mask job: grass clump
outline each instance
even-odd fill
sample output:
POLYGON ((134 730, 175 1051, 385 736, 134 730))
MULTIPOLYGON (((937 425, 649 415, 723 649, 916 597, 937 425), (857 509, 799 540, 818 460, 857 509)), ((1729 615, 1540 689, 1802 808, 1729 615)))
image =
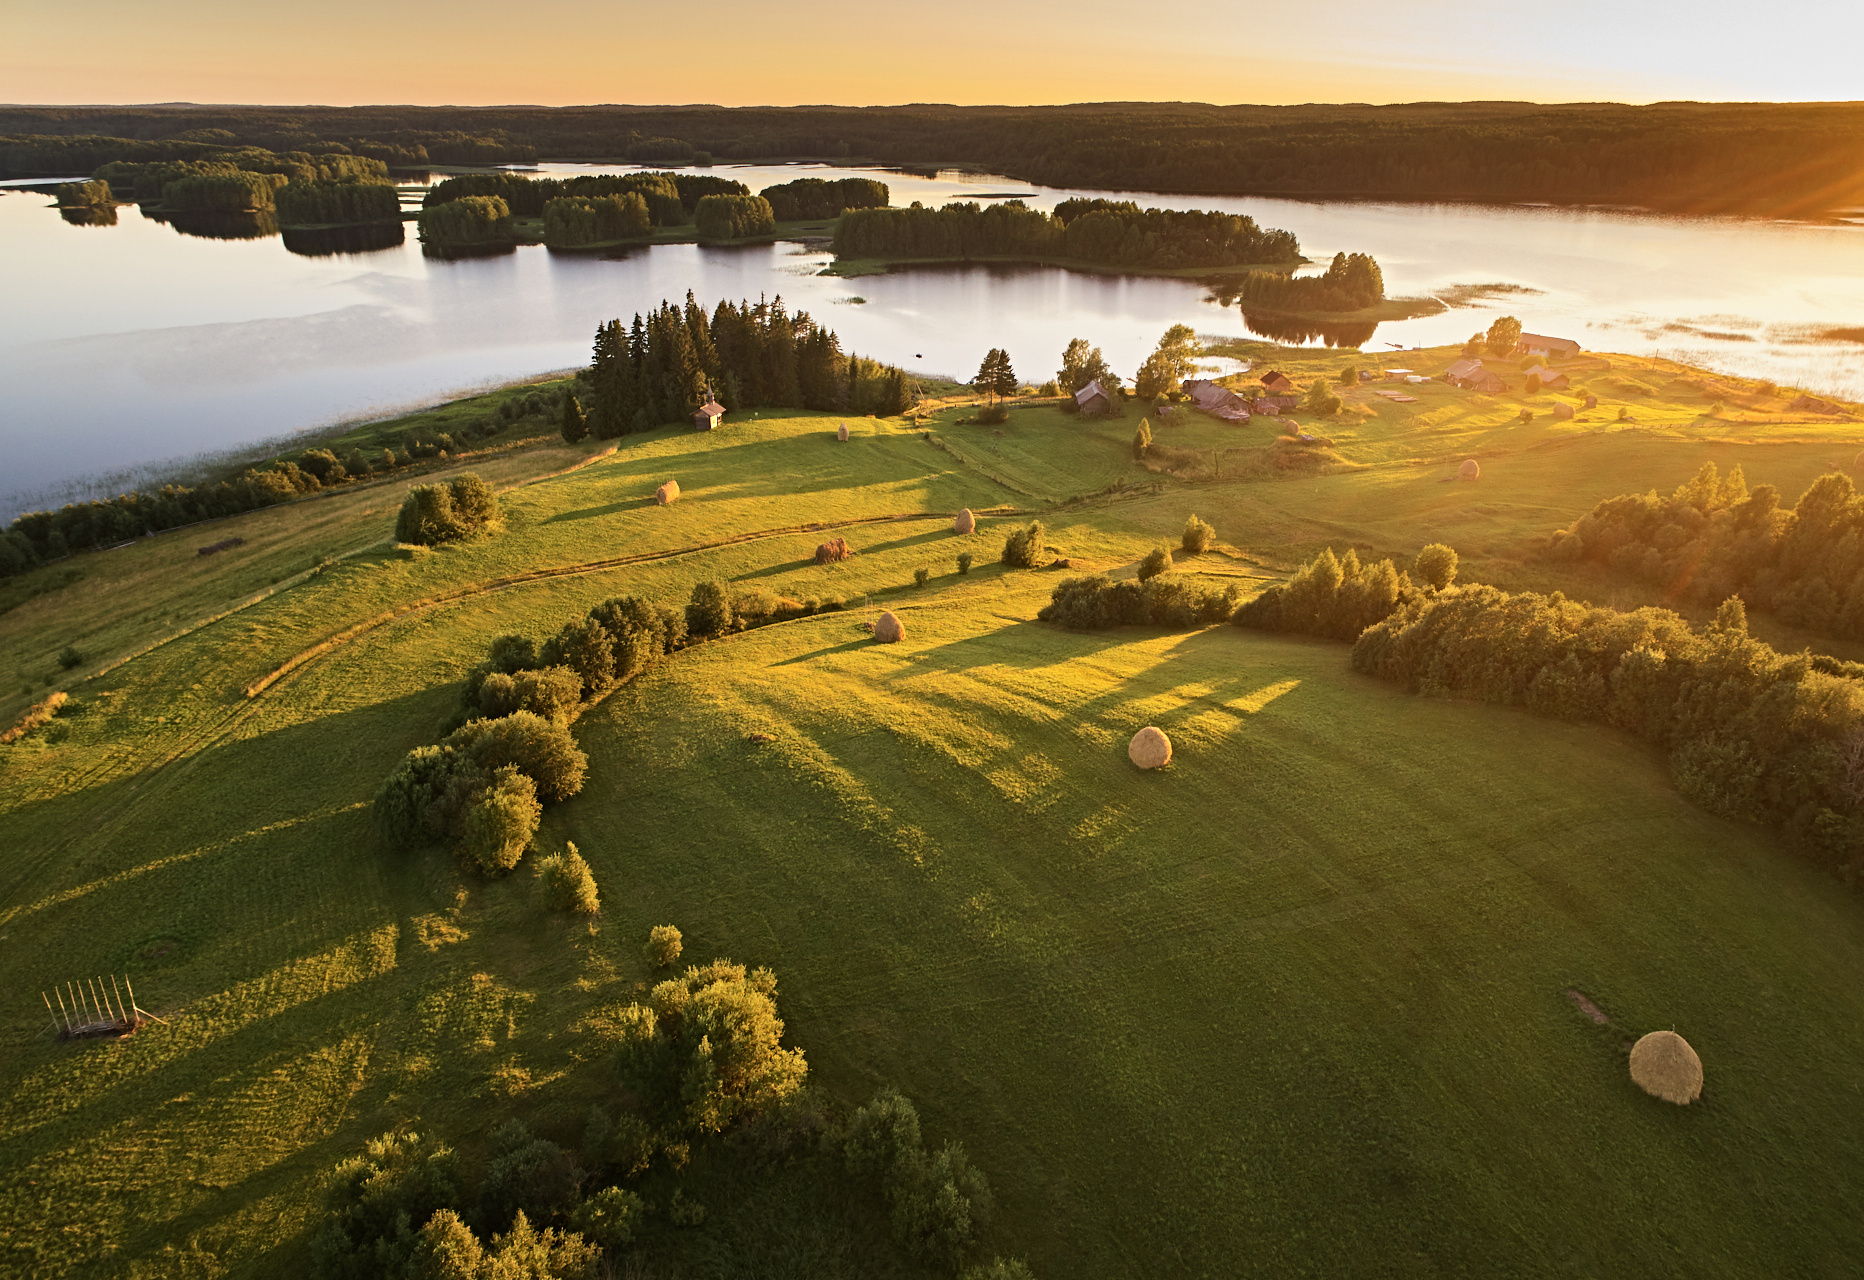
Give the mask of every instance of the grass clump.
POLYGON ((551 910, 594 915, 600 912, 599 896, 592 871, 573 843, 567 843, 564 853, 548 855, 537 862, 537 874, 547 902, 551 910))

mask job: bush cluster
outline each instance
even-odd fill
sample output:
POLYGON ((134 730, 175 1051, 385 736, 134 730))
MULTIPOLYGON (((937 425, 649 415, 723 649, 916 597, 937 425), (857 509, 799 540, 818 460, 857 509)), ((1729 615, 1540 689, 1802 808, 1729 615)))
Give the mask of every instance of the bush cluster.
POLYGON ((674 925, 661 925, 651 928, 644 952, 647 962, 654 968, 666 968, 676 962, 682 953, 683 945, 681 933, 674 925))
POLYGON ((573 843, 568 843, 564 853, 550 855, 539 860, 536 871, 551 910, 594 915, 600 912, 599 896, 592 871, 573 843))
POLYGON ((693 639, 714 638, 765 625, 843 609, 846 601, 841 597, 793 599, 758 590, 734 595, 725 582, 703 581, 694 585, 692 598, 685 611, 686 630, 693 639))
POLYGON ((1470 586, 1414 596, 1358 638, 1352 657, 1356 669, 1423 692, 1523 705, 1559 718, 1612 724, 1667 750, 1679 790, 1712 812, 1770 823, 1854 882, 1864 871, 1864 668, 1808 654, 1783 655, 1748 635, 1741 599, 1725 600, 1712 623, 1697 630, 1671 611, 1649 608, 1626 614, 1550 596, 1470 586))
POLYGON ((961 1143, 951 1141, 933 1153, 924 1148, 917 1111, 909 1100, 892 1089, 884 1089, 850 1118, 844 1150, 849 1170, 859 1181, 879 1187, 889 1206, 895 1235, 921 1261, 956 1272, 991 1217, 993 1205, 986 1177, 970 1163, 961 1143))
POLYGON ((1864 639, 1864 500, 1847 474, 1830 471, 1812 483, 1789 511, 1782 508, 1775 487, 1763 484, 1750 491, 1738 465, 1722 478, 1713 463, 1706 463, 1696 475, 1669 495, 1629 494, 1603 501, 1569 529, 1554 534, 1548 546, 1555 559, 1592 561, 1667 590, 1690 604, 1714 605, 1737 593, 1748 607, 1772 613, 1792 625, 1843 639, 1864 639))
POLYGON ((683 975, 654 985, 647 1005, 631 1004, 615 1014, 620 1042, 617 1066, 625 1085, 636 1098, 652 1123, 665 1133, 712 1133, 796 1093, 808 1072, 802 1051, 780 1046, 784 1026, 776 1011, 776 977, 767 967, 748 972, 744 966, 721 960, 688 968, 683 975))
POLYGON ((1093 630, 1122 625, 1152 625, 1184 630, 1228 622, 1236 608, 1238 587, 1205 588, 1178 578, 1156 577, 1142 582, 1114 580, 1098 575, 1065 580, 1053 590, 1051 601, 1038 612, 1038 619, 1075 630, 1093 630))
POLYGON ((1329 548, 1304 566, 1287 585, 1270 587, 1236 610, 1233 621, 1239 626, 1257 630, 1291 632, 1349 640, 1356 638, 1365 628, 1389 616, 1401 600, 1416 591, 1410 577, 1389 559, 1362 568, 1355 550, 1349 549, 1344 558, 1337 558, 1329 548))
POLYGON ((485 530, 499 514, 498 502, 489 485, 474 473, 465 473, 446 482, 412 487, 405 497, 397 519, 395 536, 401 543, 432 546, 463 539, 485 530))
POLYGON ((718 194, 707 196, 700 200, 694 212, 694 222, 700 239, 710 241, 735 240, 771 235, 775 220, 771 204, 760 196, 718 194))
POLYGON ((418 218, 419 235, 424 244, 444 248, 471 248, 508 245, 515 242, 511 210, 502 198, 495 196, 469 196, 424 208, 418 218))
POLYGON ((1181 549, 1190 554, 1200 554, 1208 550, 1215 540, 1215 527, 1193 514, 1188 518, 1180 539, 1181 549))
POLYGON ((781 221, 834 219, 849 209, 886 208, 891 198, 887 184, 872 179, 854 178, 834 179, 804 178, 763 189, 759 195, 768 202, 776 219, 781 221))

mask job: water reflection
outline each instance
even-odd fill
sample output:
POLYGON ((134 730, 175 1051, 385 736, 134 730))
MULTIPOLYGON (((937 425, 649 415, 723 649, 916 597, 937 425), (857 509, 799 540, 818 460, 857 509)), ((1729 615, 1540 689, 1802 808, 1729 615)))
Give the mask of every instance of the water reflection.
POLYGON ((516 253, 517 247, 514 243, 475 245, 443 245, 421 241, 421 250, 424 257, 442 261, 457 261, 510 255, 516 253))
POLYGON ((1244 310, 1242 314, 1244 325, 1251 334, 1289 345, 1321 344, 1330 348, 1363 347, 1371 341, 1378 327, 1378 322, 1333 322, 1308 320, 1276 314, 1244 310))
POLYGON ((287 251, 305 257, 324 257, 365 254, 400 247, 406 242, 405 224, 394 222, 316 229, 287 227, 282 229, 282 243, 287 251))
POLYGON ((280 226, 274 212, 223 212, 203 211, 175 213, 152 210, 145 206, 140 209, 146 219, 168 225, 181 235, 213 240, 253 240, 269 238, 280 235, 280 226))
POLYGON ((117 209, 113 206, 59 208, 60 215, 66 223, 76 226, 115 226, 118 222, 117 209))

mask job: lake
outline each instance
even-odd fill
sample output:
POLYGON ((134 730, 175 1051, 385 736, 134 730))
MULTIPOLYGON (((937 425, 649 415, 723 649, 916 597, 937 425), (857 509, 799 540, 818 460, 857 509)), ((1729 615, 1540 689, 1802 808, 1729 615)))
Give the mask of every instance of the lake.
MULTIPOLYGON (((41 191, 0 191, 0 358, 0 514, 120 487, 142 468, 442 399, 454 392, 585 363, 596 324, 692 293, 702 302, 780 294, 840 333, 845 349, 925 372, 968 377, 991 346, 1006 347, 1019 373, 1038 382, 1052 375, 1070 338, 1087 337, 1129 376, 1169 325, 1184 322, 1211 337, 1251 337, 1249 322, 1194 281, 1107 277, 1046 268, 949 267, 843 280, 818 274, 831 256, 793 243, 721 250, 669 244, 598 259, 528 247, 504 256, 447 261, 425 258, 414 238, 374 251, 291 238, 225 239, 183 234, 124 205, 114 225, 69 225, 41 191)), ((1119 194, 1142 204, 1237 211, 1297 233, 1308 256, 1323 262, 1339 249, 1374 253, 1393 296, 1435 295, 1459 286, 1503 284, 1527 291, 1491 296, 1436 316, 1379 325, 1367 351, 1461 340, 1502 314, 1517 314, 1531 331, 1574 337, 1589 349, 1654 353, 1848 398, 1864 398, 1864 343, 1831 339, 1834 328, 1864 338, 1864 225, 1660 217, 1620 210, 1324 202, 1119 194)), ((1039 208, 1085 192, 1038 188, 1003 177, 796 166, 718 166, 753 189, 811 174, 875 176, 891 185, 894 204, 1019 195, 1039 208)), ((627 172, 630 166, 549 165, 544 173, 627 172)))

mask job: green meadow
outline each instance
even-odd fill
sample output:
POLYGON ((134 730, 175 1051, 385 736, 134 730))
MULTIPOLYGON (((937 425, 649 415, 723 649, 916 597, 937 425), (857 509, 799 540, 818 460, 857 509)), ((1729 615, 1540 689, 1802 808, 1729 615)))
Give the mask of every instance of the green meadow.
MULTIPOLYGON (((1681 484, 1706 460, 1796 494, 1864 445, 1864 425, 1792 416, 1784 394, 1649 360, 1575 366, 1600 407, 1553 419, 1577 394, 1477 396, 1436 385, 1355 388, 1337 420, 1290 414, 1316 441, 1293 466, 1270 418, 1235 427, 1183 409, 1152 423, 1171 465, 1134 462, 1137 416, 1088 421, 1030 402, 990 428, 954 402, 922 424, 810 414, 746 416, 711 434, 672 430, 462 460, 501 489, 504 528, 475 542, 410 554, 391 540, 404 480, 295 503, 48 566, 11 583, 0 627, 1 721, 58 687, 75 705, 0 752, 0 1273, 24 1276, 304 1276, 329 1168, 397 1126, 438 1134, 481 1168, 491 1133, 513 1116, 569 1147, 617 1084, 597 1030, 652 979, 640 949, 650 926, 678 924, 691 962, 723 957, 777 971, 780 1010, 820 1097, 848 1107, 890 1083, 916 1101, 930 1141, 961 1138, 998 1200, 982 1253, 1023 1256, 1038 1276, 1847 1276, 1863 1243, 1852 1190, 1864 1157, 1864 904, 1765 830, 1709 816, 1677 795, 1660 755, 1626 736, 1504 708, 1416 697, 1350 671, 1348 646, 1219 628, 1068 633, 1033 620, 1064 572, 1000 566, 1003 536, 1038 514, 1073 567, 1123 575, 1194 512, 1217 525, 1218 547, 1173 571, 1259 590, 1326 545, 1378 558, 1449 541, 1468 579, 1641 605, 1650 591, 1536 556, 1537 541, 1615 493, 1681 484), (467 674, 500 632, 546 634, 614 594, 680 605, 707 579, 796 599, 842 597, 848 607, 691 646, 584 710, 573 730, 591 761, 583 793, 545 811, 540 851, 575 842, 596 873, 604 909, 592 923, 546 913, 528 859, 507 880, 478 879, 440 850, 395 853, 374 833, 369 800, 404 752, 441 737, 467 674), (41 989, 125 971, 158 1022, 119 1042, 61 1043, 48 1033, 41 989), (1682 1031, 1705 1062, 1704 1098, 1678 1109, 1630 1084, 1627 1046, 1653 1028, 1682 1031), (1141 774, 1125 758, 1131 733, 1152 723, 1174 740, 1172 766, 1141 774), (904 642, 878 646, 860 625, 885 607, 905 621, 904 642), (816 566, 814 546, 838 535, 856 556, 816 566), (247 544, 200 558, 196 546, 238 534, 247 544), (950 532, 962 507, 981 515, 973 535, 950 532)), ((683 1185, 713 1210, 700 1226, 664 1231, 630 1276, 926 1276, 832 1189, 748 1177, 717 1148, 697 1151, 683 1185)), ((1303 383, 1363 357, 1254 349, 1303 383)), ((1824 646, 1755 617, 1776 644, 1824 646)), ((1402 353, 1429 374, 1456 354, 1402 353)))

